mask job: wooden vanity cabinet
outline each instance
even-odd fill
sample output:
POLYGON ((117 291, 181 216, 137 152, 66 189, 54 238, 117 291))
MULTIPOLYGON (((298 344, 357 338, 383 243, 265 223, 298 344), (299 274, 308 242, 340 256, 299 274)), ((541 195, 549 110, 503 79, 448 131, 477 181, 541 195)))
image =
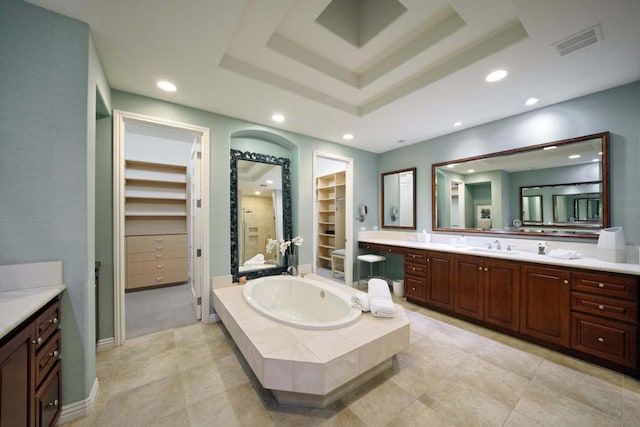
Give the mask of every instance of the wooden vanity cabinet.
POLYGON ((572 331, 571 348, 578 351, 631 368, 638 369, 638 278, 630 276, 577 271, 572 274, 571 289, 571 325, 572 331))
POLYGON ((0 347, 0 426, 55 426, 58 420, 61 408, 60 400, 61 392, 60 369, 61 348, 60 344, 59 315, 60 305, 57 298, 4 338, 0 347))
POLYGON ((454 256, 448 253, 431 251, 427 251, 426 290, 426 303, 447 310, 453 310, 453 290, 454 256))
POLYGON ((424 303, 426 302, 426 289, 427 267, 427 250, 411 249, 406 249, 405 255, 404 272, 404 278, 405 292, 407 299, 424 303))
POLYGON ((520 332, 544 342, 563 347, 569 347, 570 339, 570 286, 571 274, 570 270, 564 269, 547 267, 531 264, 523 264, 521 268, 520 313, 520 332))
POLYGON ((454 304, 454 311, 463 315, 481 320, 503 328, 517 331, 519 326, 519 308, 520 268, 518 263, 499 259, 474 256, 458 255, 455 259, 454 304))

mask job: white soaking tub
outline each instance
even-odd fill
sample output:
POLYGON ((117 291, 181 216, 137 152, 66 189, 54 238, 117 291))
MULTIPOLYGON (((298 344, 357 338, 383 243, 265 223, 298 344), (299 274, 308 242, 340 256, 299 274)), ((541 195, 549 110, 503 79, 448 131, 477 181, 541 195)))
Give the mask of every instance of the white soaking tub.
POLYGON ((334 286, 313 279, 280 275, 251 280, 244 286, 243 293, 244 297, 248 304, 263 315, 278 322, 291 326, 306 329, 335 329, 349 325, 357 321, 361 315, 361 311, 351 306, 350 293, 342 292, 334 286))

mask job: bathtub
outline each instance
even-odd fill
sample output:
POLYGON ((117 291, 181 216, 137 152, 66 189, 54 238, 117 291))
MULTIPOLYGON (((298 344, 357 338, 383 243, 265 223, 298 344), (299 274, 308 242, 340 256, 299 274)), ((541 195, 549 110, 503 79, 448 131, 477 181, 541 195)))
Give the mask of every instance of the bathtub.
POLYGON ((351 307, 350 293, 346 290, 341 290, 338 286, 307 278, 279 275, 250 280, 243 288, 243 295, 248 304, 261 314, 278 322, 291 326, 304 329, 335 329, 349 325, 357 321, 361 315, 361 310, 351 307))

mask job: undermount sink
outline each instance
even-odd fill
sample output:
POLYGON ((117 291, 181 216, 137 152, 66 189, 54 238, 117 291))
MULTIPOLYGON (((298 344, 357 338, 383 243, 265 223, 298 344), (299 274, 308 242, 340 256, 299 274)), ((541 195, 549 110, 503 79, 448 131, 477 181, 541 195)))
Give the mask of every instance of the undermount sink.
POLYGON ((475 252, 479 252, 495 254, 506 255, 515 255, 521 253, 518 251, 510 251, 493 249, 478 247, 473 247, 468 250, 475 252))

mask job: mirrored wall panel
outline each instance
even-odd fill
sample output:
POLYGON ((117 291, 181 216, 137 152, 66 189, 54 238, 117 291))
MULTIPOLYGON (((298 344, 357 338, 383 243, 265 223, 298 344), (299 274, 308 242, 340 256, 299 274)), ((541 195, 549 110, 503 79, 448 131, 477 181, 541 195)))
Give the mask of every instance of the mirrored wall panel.
POLYGON ((609 226, 608 133, 602 133, 471 158, 454 160, 432 165, 433 197, 432 228, 436 231, 458 231, 486 233, 543 234, 591 238, 597 237, 600 230, 609 226))

